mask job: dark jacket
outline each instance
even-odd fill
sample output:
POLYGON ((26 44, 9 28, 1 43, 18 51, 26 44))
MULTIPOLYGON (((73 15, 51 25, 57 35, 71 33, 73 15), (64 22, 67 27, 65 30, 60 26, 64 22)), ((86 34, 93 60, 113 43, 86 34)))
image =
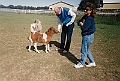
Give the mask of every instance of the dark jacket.
POLYGON ((95 23, 95 21, 93 17, 92 16, 88 16, 84 15, 77 23, 79 27, 80 26, 79 22, 83 22, 84 24, 85 25, 81 26, 82 34, 81 32, 82 36, 89 35, 93 34, 96 30, 95 23))

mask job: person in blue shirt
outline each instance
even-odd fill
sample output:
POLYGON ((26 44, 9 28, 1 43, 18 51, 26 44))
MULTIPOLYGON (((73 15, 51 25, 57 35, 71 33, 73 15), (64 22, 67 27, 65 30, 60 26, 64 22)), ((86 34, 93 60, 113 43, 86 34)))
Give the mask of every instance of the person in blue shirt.
POLYGON ((67 53, 68 52, 70 48, 71 40, 72 35, 74 26, 74 21, 76 17, 76 15, 71 9, 63 7, 56 7, 54 8, 54 12, 55 12, 58 19, 58 29, 59 33, 62 25, 61 41, 61 44, 59 48, 55 49, 58 50, 63 50, 63 53, 67 53), (66 38, 67 36, 67 41, 66 38), (65 41, 66 40, 66 43, 65 41))
POLYGON ((90 46, 94 39, 94 33, 96 30, 95 24, 95 20, 94 19, 96 15, 96 11, 94 5, 91 3, 87 3, 86 8, 84 13, 86 14, 77 22, 78 26, 80 26, 82 33, 81 31, 82 38, 82 42, 81 49, 80 54, 81 52, 81 58, 79 62, 79 63, 74 66, 75 68, 79 68, 84 67, 84 66, 86 62, 86 60, 87 56, 90 62, 88 65, 85 66, 88 67, 96 66, 96 64, 92 55, 90 51, 90 46))

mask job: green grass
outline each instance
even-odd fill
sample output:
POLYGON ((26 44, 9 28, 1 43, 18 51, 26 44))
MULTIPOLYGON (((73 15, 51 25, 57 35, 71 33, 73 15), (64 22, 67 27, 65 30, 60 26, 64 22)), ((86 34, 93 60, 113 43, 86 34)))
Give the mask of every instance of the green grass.
MULTIPOLYGON (((48 54, 45 53, 43 44, 38 44, 40 53, 40 55, 33 51, 31 52, 26 51, 29 44, 29 42, 27 38, 30 32, 30 24, 34 22, 35 19, 39 19, 42 23, 43 27, 43 32, 47 30, 50 26, 57 28, 57 19, 55 15, 53 14, 22 14, 10 13, 0 12, 0 47, 1 45, 0 52, 0 81, 119 81, 120 77, 120 59, 119 55, 120 51, 119 48, 120 44, 119 39, 120 41, 120 29, 119 24, 113 25, 108 24, 106 23, 102 23, 101 20, 106 20, 107 18, 106 17, 102 18, 98 16, 97 15, 96 22, 96 26, 95 39, 92 45, 91 46, 91 51, 95 59, 97 66, 97 67, 88 68, 84 67, 85 68, 77 69, 73 68, 76 62, 80 57, 81 36, 81 31, 79 27, 75 24, 74 32, 73 33, 71 46, 70 51, 70 53, 66 54, 62 54, 61 52, 55 51, 56 45, 59 45, 60 41, 60 34, 57 34, 53 36, 50 49, 52 51, 48 54)), ((80 15, 76 17, 76 23, 77 21, 83 15, 80 15)), ((114 20, 114 22, 120 22, 114 20)))
POLYGON ((96 16, 96 20, 97 22, 95 23, 99 24, 103 24, 112 25, 116 25, 120 26, 120 14, 116 15, 98 15, 96 16))

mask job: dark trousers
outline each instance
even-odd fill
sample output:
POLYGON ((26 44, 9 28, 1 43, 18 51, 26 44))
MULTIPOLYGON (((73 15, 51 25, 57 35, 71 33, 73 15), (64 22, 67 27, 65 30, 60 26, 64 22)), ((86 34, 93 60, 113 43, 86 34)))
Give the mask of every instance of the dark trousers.
POLYGON ((60 48, 65 49, 63 50, 69 51, 70 46, 71 42, 72 35, 74 26, 74 23, 68 26, 68 27, 65 25, 62 26, 61 40, 61 44, 60 48), (66 40, 66 36, 67 36, 67 40, 66 40), (65 40, 66 42, 66 43, 65 45, 65 40))

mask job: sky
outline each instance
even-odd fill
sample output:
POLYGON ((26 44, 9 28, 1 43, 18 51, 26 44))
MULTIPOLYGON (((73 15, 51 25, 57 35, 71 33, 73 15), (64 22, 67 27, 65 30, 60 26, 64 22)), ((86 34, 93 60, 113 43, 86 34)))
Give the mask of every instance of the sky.
MULTIPOLYGON (((10 5, 18 6, 16 5, 28 6, 41 7, 48 6, 55 3, 62 1, 75 6, 78 7, 81 1, 82 0, 0 0, 0 4, 7 6, 10 5)), ((103 0, 104 3, 111 3, 120 2, 120 0, 103 0)))
POLYGON ((0 0, 0 4, 7 6, 9 5, 13 5, 18 6, 16 5, 28 6, 41 7, 48 6, 55 3, 62 1, 72 5, 77 6, 79 5, 81 0, 0 0))
POLYGON ((120 0, 103 0, 103 3, 116 3, 120 2, 120 0))

